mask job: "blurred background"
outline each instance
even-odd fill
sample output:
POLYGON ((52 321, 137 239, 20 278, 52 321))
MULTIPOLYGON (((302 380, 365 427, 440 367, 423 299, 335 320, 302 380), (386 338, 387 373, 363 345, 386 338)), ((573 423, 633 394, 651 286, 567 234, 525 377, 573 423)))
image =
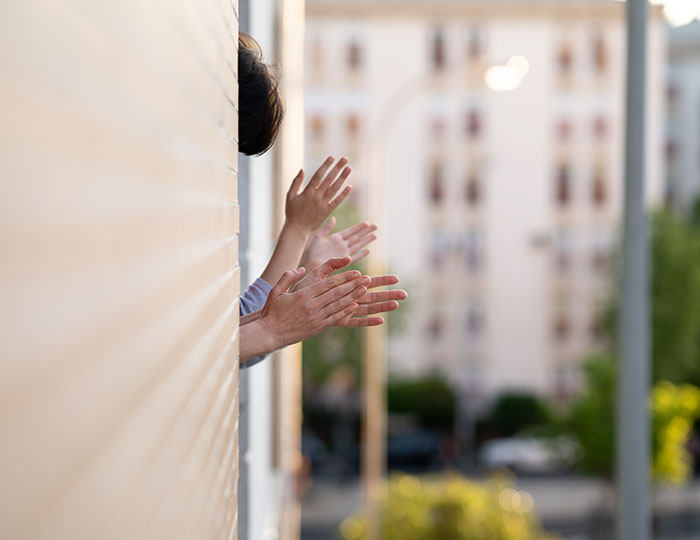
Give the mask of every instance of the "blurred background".
MULTIPOLYGON (((367 218, 381 226, 370 267, 398 274, 409 297, 370 348, 360 330, 332 329, 303 344, 302 539, 367 538, 367 520, 363 513, 363 449, 372 444, 386 462, 390 484, 383 499, 384 538, 472 538, 456 534, 459 520, 482 538, 607 538, 612 534, 614 429, 619 252, 623 179, 626 49, 625 3, 609 0, 411 0, 306 0, 304 64, 305 168, 313 171, 329 154, 348 156, 352 168, 353 200, 338 214, 339 228, 367 218), (373 382, 364 366, 379 361, 386 380, 385 403, 367 402, 365 391, 373 382), (381 442, 363 432, 363 417, 380 419, 381 442), (439 534, 426 523, 426 512, 446 511, 439 534), (471 515, 467 510, 477 504, 492 509, 471 515)), ((700 438, 700 139, 700 1, 668 0, 649 9, 646 167, 646 197, 651 220, 653 389, 649 400, 653 423, 652 475, 654 532, 658 539, 700 538, 700 438)))

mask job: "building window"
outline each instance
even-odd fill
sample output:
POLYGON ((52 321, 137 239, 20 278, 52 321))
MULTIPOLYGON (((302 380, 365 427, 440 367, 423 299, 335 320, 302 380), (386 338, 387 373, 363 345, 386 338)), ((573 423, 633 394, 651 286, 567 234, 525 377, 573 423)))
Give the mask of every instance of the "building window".
POLYGON ((323 138, 325 129, 325 125, 323 117, 319 114, 315 114, 311 116, 309 123, 312 137, 315 141, 319 141, 323 138))
POLYGON ((483 265, 483 257, 484 243, 482 231, 476 228, 471 228, 468 232, 465 239, 465 247, 466 263, 467 269, 473 272, 478 271, 483 265))
POLYGON ((560 142, 566 142, 570 140, 572 136, 573 128, 572 123, 568 120, 563 119, 559 122, 557 126, 557 136, 560 142))
POLYGON ((594 234, 592 240, 592 247, 591 264, 594 271, 603 274, 607 274, 610 268, 610 237, 607 232, 599 231, 594 234))
POLYGON ((590 337, 591 341, 595 343, 599 343, 604 340, 605 336, 605 329, 603 319, 604 318, 597 314, 592 316, 590 324, 590 337))
POLYGON ((593 132, 595 139, 599 141, 603 141, 606 137, 608 132, 608 123, 606 118, 602 115, 597 115, 593 122, 593 132))
POLYGON ((430 131, 432 135, 436 139, 443 139, 446 133, 446 128, 447 128, 445 120, 442 116, 436 116, 431 119, 429 126, 430 131))
POLYGON ((602 167, 596 167, 596 168, 593 174, 592 187, 591 195, 594 206, 601 208, 606 204, 608 197, 608 184, 602 167))
POLYGON ((358 42, 353 39, 349 44, 347 48, 347 64, 349 69, 354 71, 358 70, 361 66, 362 62, 362 51, 360 46, 358 42))
POLYGON ((566 273, 571 269, 572 261, 573 242, 571 232, 565 229, 563 230, 557 231, 553 240, 553 253, 556 269, 561 273, 566 273))
POLYGON ((434 230, 431 237, 430 256, 431 267, 435 270, 441 270, 444 266, 445 260, 450 249, 450 239, 448 234, 440 230, 434 230))
POLYGON ((598 74, 605 72, 608 64, 608 55, 605 40, 601 31, 597 30, 593 32, 592 43, 592 49, 593 63, 595 70, 598 74))
POLYGON ((568 42, 565 41, 560 44, 557 60, 558 64, 559 72, 561 76, 569 76, 572 70, 573 62, 573 54, 571 46, 568 42))
POLYGON ((432 167, 429 182, 430 198, 433 204, 438 205, 442 203, 444 198, 444 174, 442 165, 436 162, 432 167))
POLYGON ((349 139, 355 139, 358 137, 360 129, 360 123, 358 115, 354 113, 350 113, 346 118, 346 128, 347 134, 349 139))
POLYGON ((466 130, 469 137, 473 139, 477 138, 481 134, 483 126, 482 125, 482 119, 480 110, 473 106, 467 113, 466 122, 466 130))
POLYGON ((553 336, 556 341, 561 342, 566 341, 570 334, 571 329, 571 325, 569 319, 567 315, 563 313, 559 313, 555 318, 553 326, 553 336))
POLYGON ((442 317, 437 314, 432 316, 432 317, 428 324, 427 331, 429 338, 433 341, 437 341, 442 337, 444 330, 444 325, 442 317))
POLYGON ((472 27, 469 32, 468 39, 467 51, 468 57, 472 62, 477 62, 481 59, 483 51, 483 38, 482 33, 478 27, 472 27))
POLYGON ((562 207, 567 206, 571 200, 571 174, 570 167, 566 162, 559 165, 557 172, 555 195, 555 198, 558 205, 562 207))
POLYGON ((482 197, 482 189, 480 180, 479 176, 475 173, 471 173, 467 179, 465 192, 466 200, 469 206, 474 207, 478 205, 482 197))
POLYGON ((480 305, 472 304, 467 308, 466 321, 466 326, 467 334, 471 337, 477 337, 483 332, 484 324, 484 315, 483 310, 480 305))
POLYGON ((437 28, 434 32, 432 39, 432 65, 435 70, 441 70, 445 67, 446 61, 446 50, 444 34, 441 28, 437 28))

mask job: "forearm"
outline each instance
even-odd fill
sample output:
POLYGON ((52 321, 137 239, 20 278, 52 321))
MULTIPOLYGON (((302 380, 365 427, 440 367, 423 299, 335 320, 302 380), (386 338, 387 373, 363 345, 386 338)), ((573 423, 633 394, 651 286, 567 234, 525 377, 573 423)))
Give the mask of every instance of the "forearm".
POLYGON ((281 346, 276 343, 275 336, 271 335, 260 322, 257 317, 256 319, 240 326, 239 333, 239 362, 243 363, 258 356, 267 354, 272 352, 281 346))
POLYGON ((276 283, 285 271, 297 268, 310 233, 297 226, 290 225, 289 222, 285 222, 270 260, 261 277, 269 283, 276 283))

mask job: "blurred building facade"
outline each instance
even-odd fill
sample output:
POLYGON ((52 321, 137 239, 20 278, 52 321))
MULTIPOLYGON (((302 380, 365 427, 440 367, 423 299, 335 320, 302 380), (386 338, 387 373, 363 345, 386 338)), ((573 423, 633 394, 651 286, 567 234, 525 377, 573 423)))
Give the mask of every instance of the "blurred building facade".
MULTIPOLYGON (((386 212, 377 218, 387 254, 389 270, 400 275, 411 296, 403 329, 392 333, 389 342, 389 370, 404 375, 440 370, 458 385, 463 395, 478 402, 506 388, 522 388, 562 401, 578 390, 581 359, 600 340, 599 312, 609 293, 612 250, 618 238, 623 178, 625 59, 624 4, 605 0, 541 0, 372 2, 311 0, 307 2, 306 65, 307 168, 317 165, 329 152, 350 157, 358 206, 369 208, 368 195, 382 198, 386 212)), ((665 25, 657 8, 650 17, 648 132, 648 201, 654 205, 664 198, 663 154, 665 42, 665 25)))
POLYGON ((687 210, 700 193, 700 20, 693 23, 671 30, 669 42, 668 128, 667 150, 669 199, 673 206, 680 210, 687 210))

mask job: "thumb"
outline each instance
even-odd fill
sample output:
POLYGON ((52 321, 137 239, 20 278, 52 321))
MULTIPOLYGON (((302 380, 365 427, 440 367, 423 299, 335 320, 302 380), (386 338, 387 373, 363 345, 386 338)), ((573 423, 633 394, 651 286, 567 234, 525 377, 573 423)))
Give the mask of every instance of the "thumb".
POLYGON ((321 232, 324 236, 328 236, 335 226, 336 222, 336 221, 335 217, 331 217, 323 227, 321 230, 321 232))
POLYGON ((304 172, 302 168, 293 180, 288 191, 287 195, 288 197, 297 195, 299 193, 301 185, 304 179, 304 172))
POLYGON ((320 277, 324 278, 333 272, 343 268, 347 266, 351 263, 351 257, 345 256, 346 257, 331 258, 321 265, 314 270, 320 277))
POLYGON ((273 288, 270 293, 270 295, 278 296, 283 294, 287 292, 294 282, 300 278, 304 273, 305 269, 301 267, 294 270, 290 270, 283 273, 279 280, 273 288))

